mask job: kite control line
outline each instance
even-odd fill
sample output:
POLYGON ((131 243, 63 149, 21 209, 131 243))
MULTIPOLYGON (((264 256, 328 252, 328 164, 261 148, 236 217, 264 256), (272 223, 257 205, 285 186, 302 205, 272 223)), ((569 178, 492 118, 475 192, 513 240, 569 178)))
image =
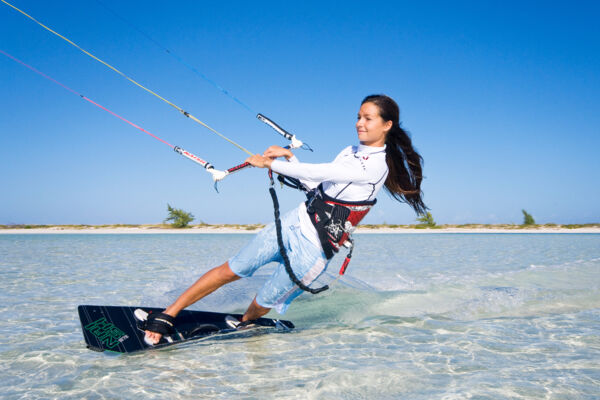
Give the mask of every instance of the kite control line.
POLYGON ((60 34, 45 25, 18 8, 4 0, 0 0, 2 2, 36 23, 49 32, 57 36, 73 46, 85 54, 109 68, 129 81, 177 110, 182 114, 197 123, 203 126, 223 139, 237 147, 249 155, 253 155, 253 153, 214 129, 177 105, 162 97, 153 91, 147 88, 116 68, 99 58, 84 49, 77 44, 60 34))
POLYGON ((160 49, 190 70, 202 79, 210 84, 215 88, 248 111, 253 114, 261 121, 268 125, 284 137, 292 142, 290 148, 292 149, 301 148, 312 151, 310 147, 299 140, 293 135, 286 131, 270 119, 261 114, 254 111, 251 107, 214 81, 191 65, 173 51, 157 41, 150 35, 109 7, 100 0, 95 0, 100 5, 147 39, 160 49))
MULTIPOLYGON (((230 174, 250 166, 250 163, 244 163, 223 171, 215 169, 213 165, 192 153, 178 146, 173 145, 109 109, 99 104, 87 97, 44 73, 31 66, 0 49, 0 53, 48 80, 58 85, 68 91, 99 108, 148 135, 172 148, 176 152, 181 155, 202 166, 211 176, 214 182, 214 188, 218 191, 217 183, 230 174)), ((285 148, 293 148, 293 143, 300 143, 300 147, 303 143, 297 140, 285 148)), ((276 125, 276 124, 264 117, 267 120, 276 125)), ((286 132, 288 135, 293 136, 286 132)))
POLYGON ((227 174, 225 171, 216 170, 213 165, 188 151, 173 145, 132 122, 103 106, 95 102, 89 98, 51 77, 11 55, 0 49, 0 53, 48 80, 58 85, 88 102, 114 116, 144 133, 174 149, 176 152, 202 166, 206 171, 210 173, 215 183, 215 189, 216 187, 216 182, 224 178, 227 174))
MULTIPOLYGON (((74 42, 50 28, 20 9, 5 0, 0 1, 34 22, 49 32, 60 38, 90 57, 104 65, 132 83, 179 111, 183 115, 198 123, 248 154, 253 156, 253 153, 243 147, 200 120, 179 106, 157 94, 157 93, 144 86, 113 66, 84 49, 74 42)), ((189 68, 203 79, 210 83, 216 88, 249 111, 255 113, 250 107, 213 81, 192 66, 185 62, 171 51, 160 44, 150 36, 139 29, 135 27, 133 28, 142 34, 155 44, 189 68)), ((312 151, 309 145, 302 142, 268 118, 257 112, 257 118, 271 127, 277 132, 292 142, 291 149, 300 148, 312 151)), ((97 0, 102 6, 129 24, 133 25, 101 2, 97 0)))
POLYGON ((96 2, 133 29, 139 33, 163 51, 208 83, 248 111, 254 115, 258 114, 251 107, 222 87, 216 82, 198 70, 192 65, 191 65, 178 55, 171 49, 168 48, 156 40, 150 35, 109 7, 100 0, 96 0, 96 2))
MULTIPOLYGON (((90 57, 112 70, 135 85, 156 97, 177 110, 186 117, 203 126, 223 139, 237 147, 249 155, 254 154, 200 120, 179 106, 166 99, 144 86, 116 68, 84 49, 74 42, 53 30, 25 12, 5 0, 0 1, 34 22, 49 32, 60 38, 90 57)), ((206 162, 198 157, 180 148, 166 143, 180 154, 203 166, 207 171, 211 172, 215 185, 215 189, 217 189, 217 182, 223 179, 228 175, 250 166, 250 164, 245 163, 232 167, 225 171, 216 170, 211 164, 206 162)), ((282 136, 292 143, 286 147, 292 149, 301 148, 307 150, 313 151, 309 145, 301 141, 274 122, 260 113, 255 116, 261 121, 269 126, 282 136)), ((227 91, 191 66, 139 29, 134 28, 168 53, 172 55, 204 79, 245 108, 253 112, 247 105, 232 95, 227 91)), ((79 95, 87 101, 99 107, 148 134, 165 143, 163 140, 137 126, 129 121, 94 102, 44 74, 25 64, 4 52, 1 52, 9 57, 68 90, 79 95)), ((124 19, 100 2, 99 3, 120 18, 124 19)))

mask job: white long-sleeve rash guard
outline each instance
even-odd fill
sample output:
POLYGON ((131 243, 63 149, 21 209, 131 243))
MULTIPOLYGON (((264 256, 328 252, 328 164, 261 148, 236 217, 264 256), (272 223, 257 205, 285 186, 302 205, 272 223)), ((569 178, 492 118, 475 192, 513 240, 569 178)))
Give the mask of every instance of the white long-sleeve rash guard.
MULTIPOLYGON (((388 169, 385 159, 385 147, 373 147, 362 145, 349 146, 341 151, 331 163, 312 164, 300 162, 294 155, 288 161, 274 160, 271 165, 271 169, 275 172, 283 175, 299 179, 310 189, 317 187, 321 182, 326 195, 344 201, 358 201, 373 200, 383 185, 388 173, 388 169)), ((304 201, 299 206, 300 225, 302 234, 317 246, 321 246, 317 233, 308 215, 304 201)))

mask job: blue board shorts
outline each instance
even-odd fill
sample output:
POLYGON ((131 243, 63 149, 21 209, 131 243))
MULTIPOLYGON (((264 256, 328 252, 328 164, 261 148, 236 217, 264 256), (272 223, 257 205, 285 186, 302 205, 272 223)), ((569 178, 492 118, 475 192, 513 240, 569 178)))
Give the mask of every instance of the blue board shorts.
MULTIPOLYGON (((274 308, 281 314, 285 313, 290 303, 304 291, 292 282, 286 271, 280 252, 275 225, 271 223, 261 231, 237 254, 229 260, 229 266, 234 273, 241 277, 248 277, 253 275, 260 267, 271 262, 279 263, 272 275, 259 291, 256 297, 256 301, 261 307, 274 308)), ((282 227, 282 238, 293 271, 303 284, 308 285, 315 281, 326 269, 328 261, 322 249, 310 241, 301 233, 297 208, 285 214, 281 219, 282 227)))

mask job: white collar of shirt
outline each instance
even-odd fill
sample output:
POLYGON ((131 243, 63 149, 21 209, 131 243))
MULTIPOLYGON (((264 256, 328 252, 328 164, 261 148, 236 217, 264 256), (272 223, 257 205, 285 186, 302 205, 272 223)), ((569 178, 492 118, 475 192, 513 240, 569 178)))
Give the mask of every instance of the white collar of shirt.
POLYGON ((386 147, 385 143, 384 146, 380 147, 367 146, 362 144, 358 144, 360 145, 354 146, 356 150, 355 151, 356 153, 371 154, 372 154, 385 151, 386 147))

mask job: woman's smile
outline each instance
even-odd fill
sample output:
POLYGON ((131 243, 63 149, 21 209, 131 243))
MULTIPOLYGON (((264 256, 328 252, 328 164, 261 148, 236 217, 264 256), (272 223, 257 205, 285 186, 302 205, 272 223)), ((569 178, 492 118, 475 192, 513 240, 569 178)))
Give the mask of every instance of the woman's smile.
POLYGON ((356 126, 359 141, 364 145, 378 147, 384 146, 386 134, 390 129, 392 125, 392 121, 384 121, 382 117, 380 116, 378 107, 374 104, 370 102, 362 104, 359 111, 356 126))

